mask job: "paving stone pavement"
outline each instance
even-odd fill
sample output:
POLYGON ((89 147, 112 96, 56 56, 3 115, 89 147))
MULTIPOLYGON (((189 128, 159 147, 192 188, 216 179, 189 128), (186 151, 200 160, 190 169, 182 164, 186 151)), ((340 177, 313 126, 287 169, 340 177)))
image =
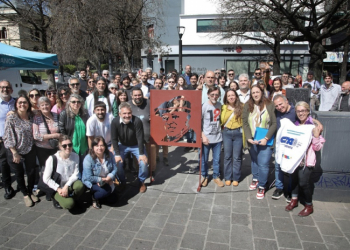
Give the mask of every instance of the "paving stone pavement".
MULTIPOLYGON (((96 210, 90 206, 82 213, 73 214, 65 210, 54 210, 51 202, 47 202, 44 196, 41 202, 31 208, 26 208, 20 193, 10 200, 3 199, 3 189, 0 190, 0 249, 25 249, 29 250, 60 249, 68 250, 73 249, 85 250, 92 249, 213 249, 253 249, 257 250, 284 249, 343 249, 350 249, 350 207, 348 191, 326 190, 315 190, 314 201, 315 213, 309 217, 301 218, 296 215, 302 208, 302 204, 292 212, 285 212, 286 201, 283 197, 278 201, 270 199, 274 188, 268 191, 264 200, 256 200, 256 191, 248 191, 250 176, 249 155, 245 154, 242 168, 243 178, 238 187, 228 186, 219 189, 212 181, 197 194, 198 176, 193 171, 197 165, 198 154, 192 152, 184 153, 183 148, 169 147, 169 168, 158 164, 154 183, 144 194, 140 194, 137 187, 132 184, 121 194, 117 204, 113 206, 103 205, 102 210, 96 210)), ((273 165, 271 164, 269 179, 273 178, 273 165)))

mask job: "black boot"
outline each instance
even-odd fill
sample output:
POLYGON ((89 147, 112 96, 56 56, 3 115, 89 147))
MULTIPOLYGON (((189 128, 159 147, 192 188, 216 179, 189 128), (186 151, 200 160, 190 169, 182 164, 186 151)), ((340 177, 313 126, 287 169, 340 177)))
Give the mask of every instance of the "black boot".
POLYGON ((6 199, 10 199, 14 197, 15 193, 14 189, 10 186, 10 187, 5 188, 5 192, 4 197, 6 199))
POLYGON ((59 209, 63 209, 57 201, 53 198, 52 199, 54 208, 59 209))

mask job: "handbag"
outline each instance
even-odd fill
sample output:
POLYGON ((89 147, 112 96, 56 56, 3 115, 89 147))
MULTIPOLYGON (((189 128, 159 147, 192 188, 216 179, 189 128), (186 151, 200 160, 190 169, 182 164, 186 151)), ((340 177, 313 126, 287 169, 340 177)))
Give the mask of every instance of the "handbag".
MULTIPOLYGON (((58 139, 50 139, 48 140, 50 145, 53 149, 54 149, 58 147, 58 139)), ((43 121, 45 126, 47 130, 47 133, 50 134, 51 134, 51 133, 46 122, 44 115, 42 115, 43 121)))
MULTIPOLYGON (((43 174, 42 172, 40 179, 39 178, 38 189, 39 189, 47 194, 51 197, 53 197, 56 191, 48 186, 43 180, 43 174)), ((61 180, 61 178, 60 174, 56 172, 57 168, 57 157, 54 155, 50 156, 53 158, 53 169, 51 175, 51 179, 55 181, 58 184, 60 184, 61 180)))

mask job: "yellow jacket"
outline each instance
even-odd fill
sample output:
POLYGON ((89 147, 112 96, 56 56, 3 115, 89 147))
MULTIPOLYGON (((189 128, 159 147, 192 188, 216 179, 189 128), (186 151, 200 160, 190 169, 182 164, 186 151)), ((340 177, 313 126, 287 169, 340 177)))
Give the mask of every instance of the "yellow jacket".
MULTIPOLYGON (((221 126, 224 126, 227 121, 230 117, 233 111, 234 110, 228 110, 227 105, 222 105, 221 111, 221 115, 220 119, 221 123, 221 126)), ((226 127, 230 129, 236 129, 242 127, 243 124, 242 119, 242 118, 236 120, 236 116, 235 114, 227 124, 226 127)))

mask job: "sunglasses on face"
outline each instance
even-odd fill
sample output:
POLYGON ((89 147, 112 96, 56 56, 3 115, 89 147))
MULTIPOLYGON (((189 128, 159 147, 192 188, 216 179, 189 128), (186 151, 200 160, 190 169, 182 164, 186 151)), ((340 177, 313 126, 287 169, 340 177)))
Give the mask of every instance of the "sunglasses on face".
POLYGON ((62 92, 59 96, 61 97, 69 95, 67 94, 69 93, 65 92, 63 94, 62 92))
POLYGON ((29 97, 32 98, 36 97, 40 97, 40 94, 30 94, 29 97))
POLYGON ((235 74, 228 74, 229 76, 233 76, 235 74))
POLYGON ((261 75, 261 73, 255 73, 255 75, 261 75))
POLYGON ((110 74, 104 74, 102 75, 108 76, 110 74))
POLYGON ((72 145, 74 144, 70 143, 68 144, 62 144, 62 146, 65 150, 67 147, 72 148, 72 145))
POLYGON ((220 74, 220 72, 215 72, 215 74, 220 74))
POLYGON ((50 95, 56 95, 57 92, 47 92, 48 97, 50 95))
POLYGON ((74 83, 76 84, 70 84, 70 86, 75 87, 81 85, 78 83, 74 83))
POLYGON ((23 102, 18 102, 18 105, 24 104, 22 105, 27 105, 29 103, 26 101, 21 101, 23 102))
POLYGON ((110 87, 110 90, 115 90, 117 88, 113 87, 110 87))
POLYGON ((81 101, 71 101, 72 104, 81 104, 81 101))

